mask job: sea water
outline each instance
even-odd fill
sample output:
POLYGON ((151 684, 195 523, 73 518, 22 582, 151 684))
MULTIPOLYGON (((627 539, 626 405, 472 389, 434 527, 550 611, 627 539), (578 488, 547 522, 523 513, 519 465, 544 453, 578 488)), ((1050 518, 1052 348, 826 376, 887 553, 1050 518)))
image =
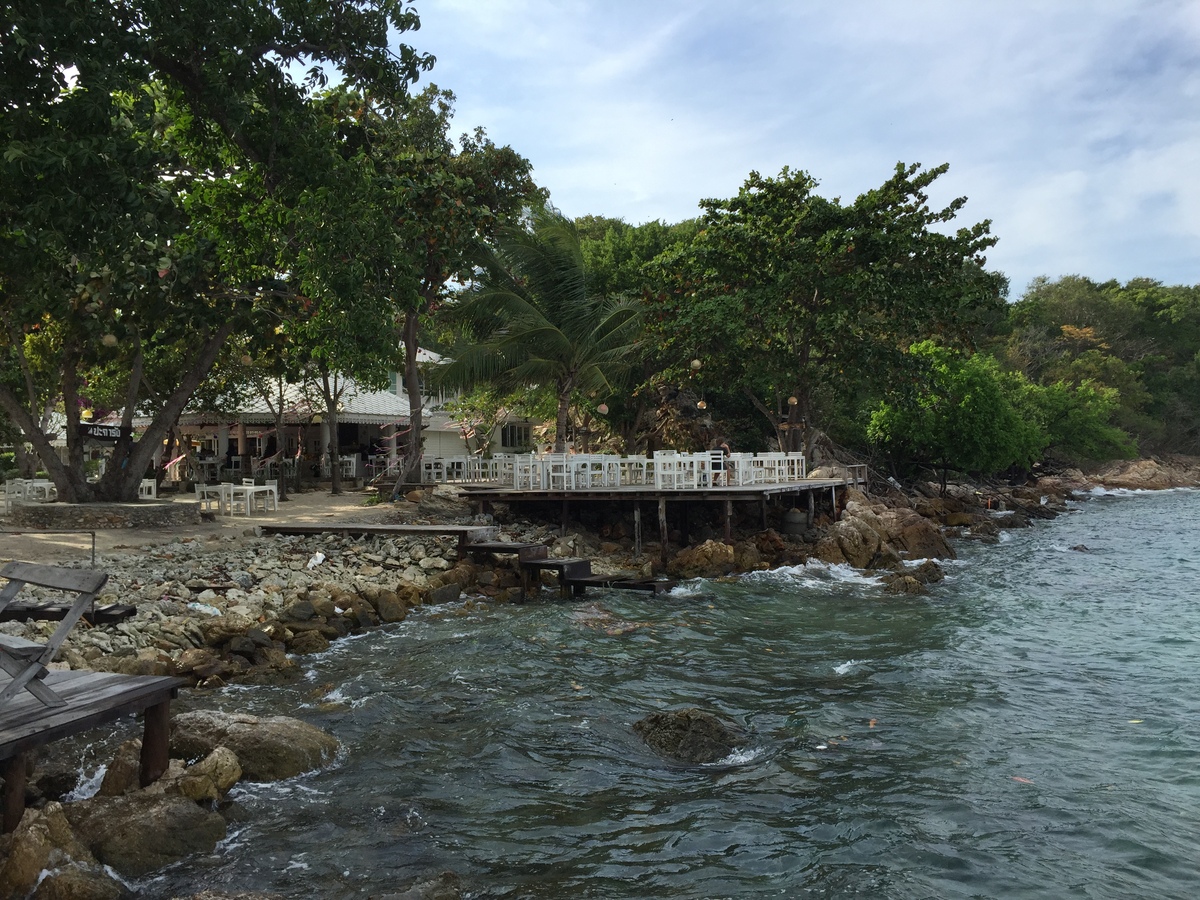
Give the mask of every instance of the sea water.
POLYGON ((1056 520, 1005 533, 999 546, 961 543, 946 580, 921 597, 888 597, 875 579, 848 569, 810 565, 726 580, 688 582, 667 596, 592 591, 582 602, 464 603, 421 610, 403 623, 338 643, 323 655, 302 658, 307 677, 299 685, 192 694, 176 705, 300 716, 339 737, 345 750, 329 769, 283 783, 238 785, 225 809, 229 836, 213 854, 189 859, 136 885, 144 896, 171 896, 205 888, 274 891, 289 897, 365 897, 393 892, 444 870, 458 873, 469 896, 481 898, 819 897, 924 898, 1200 897, 1200 599, 1200 492, 1097 494, 1056 520), (712 711, 746 729, 746 745, 716 765, 679 766, 650 753, 630 727, 648 712, 693 706, 712 711))

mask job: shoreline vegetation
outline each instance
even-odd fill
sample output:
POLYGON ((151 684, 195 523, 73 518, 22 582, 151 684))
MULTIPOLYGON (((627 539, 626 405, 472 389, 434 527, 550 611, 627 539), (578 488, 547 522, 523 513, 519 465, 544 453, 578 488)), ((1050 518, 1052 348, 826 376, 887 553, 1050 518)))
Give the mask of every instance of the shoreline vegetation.
MULTIPOLYGON (((144 675, 174 675, 190 679, 197 697, 229 684, 278 684, 302 677, 301 657, 326 650, 338 638, 403 620, 413 608, 459 601, 467 612, 477 604, 519 601, 519 577, 510 559, 459 560, 452 538, 261 537, 251 528, 238 536, 192 538, 109 553, 97 562, 111 577, 102 600, 136 604, 137 616, 117 625, 75 630, 55 666, 144 675)), ((95 797, 65 803, 79 788, 78 764, 46 747, 29 777, 28 810, 17 831, 0 839, 0 890, 24 897, 40 880, 74 879, 94 886, 143 875, 189 854, 210 852, 227 832, 218 805, 237 780, 286 778, 333 762, 338 740, 285 716, 268 720, 203 712, 177 715, 173 724, 171 769, 147 789, 137 785, 138 740, 127 741, 117 752, 95 797), (104 837, 117 831, 128 836, 117 845, 104 837)), ((828 507, 803 534, 741 528, 732 546, 710 537, 675 552, 665 572, 674 578, 720 578, 761 569, 809 563, 844 564, 878 574, 885 594, 922 594, 944 577, 938 559, 955 558, 954 541, 998 542, 1001 529, 1026 527, 1067 511, 1067 501, 1095 488, 1145 490, 1200 486, 1200 458, 1175 456, 1112 462, 1087 473, 1072 468, 1018 485, 952 483, 943 495, 935 482, 868 495, 849 487, 835 521, 828 507)), ((637 569, 652 575, 657 546, 649 543, 634 560, 626 524, 620 521, 578 523, 563 537, 557 527, 499 511, 503 539, 547 543, 553 556, 588 555, 599 572, 637 569)), ((469 520, 470 511, 454 489, 441 486, 416 493, 383 514, 438 521, 469 520)), ((0 624, 5 633, 35 638, 53 622, 0 624)), ((428 890, 457 890, 453 883, 435 881, 428 890)))

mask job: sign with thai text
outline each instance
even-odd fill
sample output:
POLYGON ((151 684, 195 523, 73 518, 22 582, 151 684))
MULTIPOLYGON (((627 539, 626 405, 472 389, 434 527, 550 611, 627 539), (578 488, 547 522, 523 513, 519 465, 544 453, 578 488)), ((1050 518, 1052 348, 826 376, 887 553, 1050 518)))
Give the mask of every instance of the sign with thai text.
POLYGON ((80 435, 99 441, 107 441, 116 442, 123 434, 128 435, 131 430, 115 425, 104 425, 86 424, 80 423, 80 435))

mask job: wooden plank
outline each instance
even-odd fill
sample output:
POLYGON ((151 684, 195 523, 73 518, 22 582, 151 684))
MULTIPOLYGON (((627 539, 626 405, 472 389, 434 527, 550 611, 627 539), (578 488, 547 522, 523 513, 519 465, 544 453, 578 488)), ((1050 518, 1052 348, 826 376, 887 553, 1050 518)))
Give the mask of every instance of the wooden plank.
POLYGON ((482 539, 494 536, 499 533, 499 526, 473 525, 410 525, 366 523, 329 523, 327 524, 298 524, 264 525, 260 526, 264 533, 291 535, 316 535, 328 533, 345 533, 379 535, 409 535, 478 536, 482 539))
POLYGON ((107 573, 95 570, 71 569, 14 561, 0 567, 0 577, 64 591, 95 593, 99 591, 109 579, 107 573))
POLYGON ((0 828, 6 834, 15 830, 25 811, 25 789, 27 777, 27 759, 25 753, 20 753, 6 760, 1 770, 4 780, 3 811, 0 821, 0 828))
MULTIPOLYGON (((138 713, 149 707, 170 699, 186 681, 179 678, 160 676, 131 676, 108 673, 51 670, 46 676, 45 683, 67 702, 64 707, 53 709, 45 707, 28 694, 22 693, 0 709, 0 759, 9 758, 16 754, 45 745, 61 738, 107 724, 123 716, 138 713)), ((0 675, 0 687, 9 680, 6 676, 0 675)))
POLYGON ((157 780, 167 770, 169 762, 170 710, 170 699, 146 708, 144 715, 144 724, 142 746, 140 756, 139 784, 145 787, 157 780))

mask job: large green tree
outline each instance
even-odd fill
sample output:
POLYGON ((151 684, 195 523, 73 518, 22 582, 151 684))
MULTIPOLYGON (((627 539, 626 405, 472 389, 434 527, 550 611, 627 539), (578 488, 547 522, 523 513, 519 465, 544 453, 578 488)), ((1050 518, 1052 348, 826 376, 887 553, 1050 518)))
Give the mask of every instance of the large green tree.
POLYGON ((203 0, 123 0, 54 4, 17 0, 3 11, 0 51, 0 131, 4 146, 0 166, 0 407, 34 446, 66 500, 129 499, 162 439, 232 334, 268 327, 261 314, 285 310, 295 287, 274 277, 287 268, 287 220, 297 198, 322 176, 330 141, 312 112, 310 97, 332 67, 348 85, 372 89, 389 100, 404 97, 406 84, 433 61, 407 48, 390 49, 393 33, 416 27, 416 15, 400 0, 331 0, 234 6, 203 0), (126 426, 139 410, 153 419, 140 441, 122 437, 104 481, 94 487, 85 481, 78 412, 88 404, 88 373, 94 366, 128 372, 122 406, 126 426), (69 464, 61 466, 38 421, 45 394, 56 394, 65 411, 69 464), (181 361, 174 383, 153 398, 142 383, 150 359, 173 355, 181 361), (58 384, 38 384, 33 352, 53 353, 58 384))
POLYGON ((752 173, 735 198, 704 201, 700 232, 686 249, 664 255, 658 262, 660 295, 649 315, 660 353, 670 362, 660 377, 682 384, 693 370, 695 383, 733 387, 775 421, 781 415, 785 443, 793 449, 804 447, 820 390, 856 373, 868 373, 881 386, 911 367, 904 348, 933 334, 948 342, 970 343, 973 327, 1002 308, 1006 279, 984 269, 984 252, 995 243, 986 221, 952 231, 951 226, 966 201, 960 197, 941 209, 930 208, 926 191, 947 169, 900 165, 886 182, 847 205, 815 194, 816 182, 809 174, 785 169, 774 179, 752 173))

